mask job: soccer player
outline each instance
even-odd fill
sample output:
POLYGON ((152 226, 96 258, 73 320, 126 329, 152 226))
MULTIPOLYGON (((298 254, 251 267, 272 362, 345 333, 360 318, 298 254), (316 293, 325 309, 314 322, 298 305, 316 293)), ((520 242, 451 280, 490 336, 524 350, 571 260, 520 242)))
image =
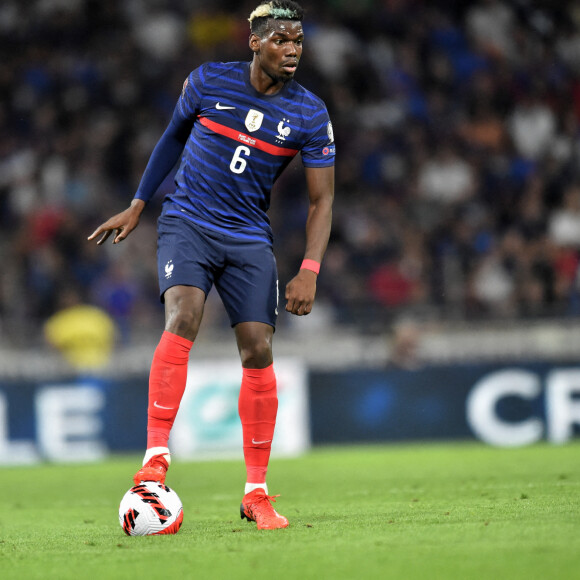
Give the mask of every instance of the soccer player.
POLYGON ((278 312, 278 283, 271 228, 267 214, 272 185, 297 153, 301 153, 309 199, 304 259, 298 272, 285 288, 286 311, 299 316, 310 314, 315 296, 317 275, 329 240, 334 192, 334 138, 326 107, 321 100, 293 80, 303 50, 303 9, 295 1, 275 0, 261 3, 250 15, 249 46, 253 54, 251 62, 206 63, 190 73, 183 86, 170 123, 154 149, 131 206, 99 226, 88 238, 102 244, 114 231, 113 244, 121 242, 137 227, 143 208, 181 156, 181 163, 175 178, 176 190, 165 198, 158 224, 158 269, 161 299, 165 306, 165 328, 152 360, 149 383, 147 446, 142 468, 135 474, 134 481, 163 481, 170 462, 168 439, 185 388, 189 354, 197 334, 209 290, 215 285, 234 329, 242 366, 242 377, 239 404, 247 478, 240 516, 256 522, 259 529, 287 528, 288 520, 273 509, 266 478, 278 404, 272 349, 272 340, 278 312))

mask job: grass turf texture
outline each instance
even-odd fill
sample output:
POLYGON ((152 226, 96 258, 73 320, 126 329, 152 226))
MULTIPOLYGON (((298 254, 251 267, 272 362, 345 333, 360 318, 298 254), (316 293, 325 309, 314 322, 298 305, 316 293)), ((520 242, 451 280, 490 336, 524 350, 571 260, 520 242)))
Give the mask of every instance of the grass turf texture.
POLYGON ((291 521, 287 530, 257 531, 256 526, 238 518, 244 475, 242 462, 181 463, 174 461, 166 482, 181 495, 185 514, 183 527, 176 536, 126 537, 117 521, 118 505, 140 460, 136 457, 116 457, 104 463, 88 465, 49 465, 0 469, 4 493, 0 515, 0 577, 4 579, 91 578, 95 580, 145 578, 324 579, 328 578, 467 579, 559 579, 580 578, 580 442, 559 447, 544 445, 509 450, 493 448, 473 443, 437 445, 373 446, 318 449, 299 459, 271 461, 269 484, 271 493, 283 493, 274 506, 291 521))

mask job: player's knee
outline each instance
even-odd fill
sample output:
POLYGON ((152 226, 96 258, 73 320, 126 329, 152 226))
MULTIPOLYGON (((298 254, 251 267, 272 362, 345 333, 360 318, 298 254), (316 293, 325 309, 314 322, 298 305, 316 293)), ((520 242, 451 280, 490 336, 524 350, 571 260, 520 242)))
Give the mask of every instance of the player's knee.
POLYGON ((272 344, 268 336, 263 338, 245 342, 239 345, 240 359, 244 368, 264 368, 272 364, 273 360, 272 351, 272 344))
POLYGON ((202 319, 205 299, 205 295, 201 289, 190 287, 176 286, 169 289, 164 295, 165 299, 166 323, 165 330, 186 338, 192 341, 195 340, 202 319))
POLYGON ((177 335, 189 338, 192 340, 196 337, 200 321, 200 317, 194 312, 183 309, 174 308, 171 312, 168 313, 165 330, 177 335), (190 338, 192 335, 194 338, 190 338))
POLYGON ((268 344, 261 347, 257 345, 254 347, 240 349, 240 355, 243 368, 264 368, 272 364, 272 351, 268 344))

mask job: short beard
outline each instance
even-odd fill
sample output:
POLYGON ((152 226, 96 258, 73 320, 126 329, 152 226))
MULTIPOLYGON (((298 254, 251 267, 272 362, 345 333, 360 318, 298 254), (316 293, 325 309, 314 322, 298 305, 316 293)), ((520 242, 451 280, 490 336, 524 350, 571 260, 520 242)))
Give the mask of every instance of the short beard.
POLYGON ((272 75, 268 74, 268 75, 274 82, 279 83, 279 82, 285 84, 294 79, 294 74, 290 75, 272 75))

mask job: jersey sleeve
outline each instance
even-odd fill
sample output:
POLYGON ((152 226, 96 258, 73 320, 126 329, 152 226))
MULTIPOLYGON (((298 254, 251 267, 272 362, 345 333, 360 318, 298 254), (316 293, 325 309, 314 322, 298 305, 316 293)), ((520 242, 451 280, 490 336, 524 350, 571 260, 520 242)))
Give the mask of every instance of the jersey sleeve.
POLYGON ((335 155, 335 145, 332 125, 326 108, 322 107, 312 120, 312 135, 301 151, 303 165, 306 167, 328 167, 334 165, 335 155))
POLYGON ((204 81, 204 65, 191 72, 184 82, 181 94, 177 102, 174 114, 174 121, 186 121, 193 122, 197 116, 200 108, 204 81))
POLYGON ((201 89, 203 85, 203 75, 202 66, 192 72, 185 80, 181 94, 176 104, 171 121, 153 151, 147 165, 136 193, 135 198, 148 202, 153 196, 162 182, 172 169, 181 155, 186 142, 190 134, 191 128, 197 115, 202 94, 201 89))

